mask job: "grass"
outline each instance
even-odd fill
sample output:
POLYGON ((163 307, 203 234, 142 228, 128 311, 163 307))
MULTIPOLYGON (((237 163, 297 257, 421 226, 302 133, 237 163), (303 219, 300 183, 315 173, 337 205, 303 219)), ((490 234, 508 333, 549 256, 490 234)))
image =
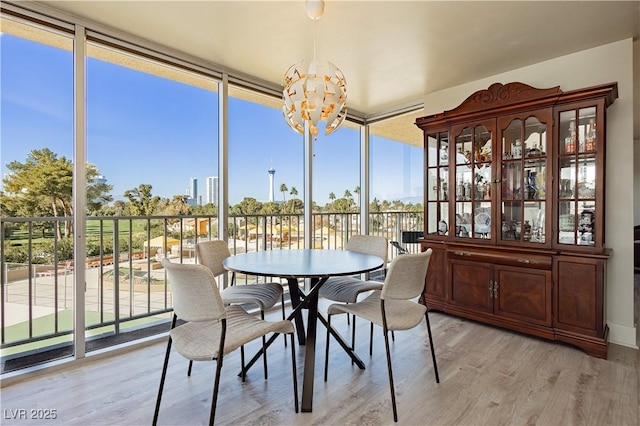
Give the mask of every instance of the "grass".
MULTIPOLYGON (((61 343, 71 342, 73 338, 71 334, 38 341, 36 341, 12 347, 5 348, 0 351, 2 357, 26 352, 42 350, 61 343)), ((54 323, 55 319, 54 314, 51 314, 33 319, 33 337, 49 334, 54 332, 54 323)), ((11 326, 5 327, 5 342, 11 342, 28 338, 29 334, 29 325, 28 320, 11 326)), ((63 310, 58 313, 58 329, 61 331, 69 331, 73 329, 73 310, 63 310)), ((156 322, 159 319, 152 317, 147 317, 121 323, 121 333, 126 328, 135 327, 156 322)), ((109 333, 113 333, 113 325, 111 325, 88 330, 86 330, 85 335, 87 339, 91 337, 109 333)), ((97 324, 101 321, 100 314, 94 311, 86 311, 85 316, 87 325, 97 324)), ((113 321, 113 314, 104 313, 104 321, 113 321)))

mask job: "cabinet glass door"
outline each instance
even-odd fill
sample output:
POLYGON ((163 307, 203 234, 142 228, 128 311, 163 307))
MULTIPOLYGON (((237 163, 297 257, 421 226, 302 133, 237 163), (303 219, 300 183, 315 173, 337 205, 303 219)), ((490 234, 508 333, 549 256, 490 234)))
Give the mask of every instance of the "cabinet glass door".
POLYGON ((454 193, 455 201, 455 236, 462 238, 485 239, 492 239, 492 196, 491 192, 492 176, 492 131, 486 126, 482 124, 462 128, 455 138, 455 183, 454 193))
POLYGON ((560 113, 559 139, 559 178, 557 183, 558 199, 558 244, 592 246, 596 244, 595 237, 598 224, 595 220, 597 199, 596 192, 598 137, 596 130, 596 107, 586 107, 560 113))
POLYGON ((426 208, 426 233, 433 235, 449 235, 449 201, 450 197, 449 172, 449 139, 448 132, 434 132, 426 135, 426 178, 427 182, 425 194, 426 208))
POLYGON ((508 125, 501 129, 501 191, 500 195, 501 223, 499 238, 502 242, 545 244, 547 240, 547 202, 551 194, 547 191, 548 159, 548 124, 541 121, 535 116, 530 116, 525 119, 513 118, 507 121, 508 125))

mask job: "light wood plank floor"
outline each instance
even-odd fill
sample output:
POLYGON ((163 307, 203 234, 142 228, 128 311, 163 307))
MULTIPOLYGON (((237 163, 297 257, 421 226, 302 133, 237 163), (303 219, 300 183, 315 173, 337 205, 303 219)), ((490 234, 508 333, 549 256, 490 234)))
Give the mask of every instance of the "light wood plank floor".
MULTIPOLYGON (((592 358, 573 347, 532 338, 439 313, 430 313, 442 383, 435 384, 425 325, 397 334, 392 347, 400 425, 640 425, 640 351, 611 345, 608 360, 592 358)), ((239 369, 239 351, 225 358, 216 420, 218 424, 303 425, 372 425, 393 424, 382 335, 378 328, 374 336, 374 356, 368 356, 368 325, 360 322, 357 349, 368 367, 363 371, 352 365, 337 344, 332 344, 328 383, 323 381, 324 328, 320 326, 313 413, 295 413, 293 408, 289 351, 279 338, 269 350, 269 380, 263 380, 261 363, 255 364, 244 384, 237 376, 239 369)), ((53 424, 76 425, 147 425, 151 423, 165 344, 157 343, 116 356, 87 362, 75 367, 39 375, 2 388, 2 425, 53 424), (16 409, 56 409, 56 421, 6 419, 16 409)), ((163 425, 198 425, 207 423, 212 386, 214 363, 195 363, 192 377, 186 377, 187 362, 173 351, 159 421, 163 425)), ((334 321, 336 328, 349 338, 347 324, 338 316, 334 321)), ((298 374, 302 377, 302 351, 298 350, 298 374)), ((258 347, 254 346, 247 349, 252 354, 258 347)))

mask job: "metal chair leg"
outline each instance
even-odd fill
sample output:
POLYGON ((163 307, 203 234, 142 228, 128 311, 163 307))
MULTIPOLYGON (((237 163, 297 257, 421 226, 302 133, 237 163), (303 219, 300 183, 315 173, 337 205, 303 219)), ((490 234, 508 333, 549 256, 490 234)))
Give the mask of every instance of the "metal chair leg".
MULTIPOLYGON (((353 317, 352 330, 351 348, 355 353, 355 346, 356 326, 356 318, 355 316, 353 317)), ((354 360, 352 358, 351 362, 352 366, 354 364, 354 360)))
POLYGON ((187 374, 188 377, 192 376, 191 375, 193 363, 193 360, 189 360, 189 364, 187 374))
POLYGON ((439 376, 436 359, 433 340, 430 326, 430 322, 428 316, 428 311, 425 311, 425 318, 426 320, 429 339, 431 352, 436 380, 437 383, 439 383, 439 376))
POLYGON ((172 342, 171 337, 169 337, 165 357, 158 394, 156 403, 152 425, 156 426, 158 418, 161 400, 165 381, 168 364, 170 355, 172 342))
POLYGON ((246 376, 245 363, 245 359, 244 346, 243 344, 240 348, 241 358, 241 368, 242 368, 241 372, 241 376, 242 382, 245 382, 246 376))
MULTIPOLYGON (((285 306, 284 293, 283 293, 281 297, 282 316, 282 320, 286 320, 285 306)), ((283 335, 284 339, 284 343, 285 349, 287 346, 287 340, 286 335, 283 335)))
POLYGON ((370 322, 370 341, 369 350, 370 356, 372 356, 373 346, 373 332, 374 326, 373 322, 370 322))
POLYGON ((214 381, 214 386, 212 398, 209 425, 212 426, 214 425, 215 413, 216 409, 220 378, 220 373, 222 368, 223 360, 223 356, 221 352, 219 357, 216 361, 216 371, 214 381))
MULTIPOLYGON (((263 354, 262 352, 263 359, 264 379, 267 380, 268 378, 268 367, 267 362, 266 341, 266 337, 262 335, 263 354)), ((261 315, 261 319, 264 320, 265 318, 264 311, 262 310, 260 311, 261 315)), ((243 368, 244 370, 244 366, 243 364, 243 368)))
POLYGON ((327 320, 327 328, 326 326, 327 332, 325 350, 325 357, 324 378, 325 383, 327 380, 328 374, 329 352, 330 335, 331 321, 331 315, 328 315, 327 320))
MULTIPOLYGON (((295 346, 294 340, 295 333, 291 333, 291 346, 292 366, 293 382, 294 398, 294 402, 295 412, 298 413, 299 411, 298 388, 297 381, 297 369, 296 365, 295 346)), ((286 333, 284 336, 286 342, 286 333)))
POLYGON ((384 331, 385 346, 388 370, 390 388, 392 404, 393 412, 394 422, 398 422, 397 415, 397 411, 395 393, 393 376, 389 344, 388 331, 385 326, 384 331))

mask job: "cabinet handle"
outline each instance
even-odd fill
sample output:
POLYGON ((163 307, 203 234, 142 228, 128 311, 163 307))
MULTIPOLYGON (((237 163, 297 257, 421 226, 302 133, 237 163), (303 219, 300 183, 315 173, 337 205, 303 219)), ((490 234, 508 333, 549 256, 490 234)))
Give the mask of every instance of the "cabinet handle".
POLYGON ((518 259, 519 264, 520 263, 527 264, 536 264, 540 262, 530 260, 528 259, 518 259))
POLYGON ((494 280, 494 289, 493 294, 494 298, 498 298, 498 292, 499 286, 498 282, 495 282, 494 280))
POLYGON ((462 251, 454 251, 454 254, 460 256, 470 256, 470 254, 462 251))

